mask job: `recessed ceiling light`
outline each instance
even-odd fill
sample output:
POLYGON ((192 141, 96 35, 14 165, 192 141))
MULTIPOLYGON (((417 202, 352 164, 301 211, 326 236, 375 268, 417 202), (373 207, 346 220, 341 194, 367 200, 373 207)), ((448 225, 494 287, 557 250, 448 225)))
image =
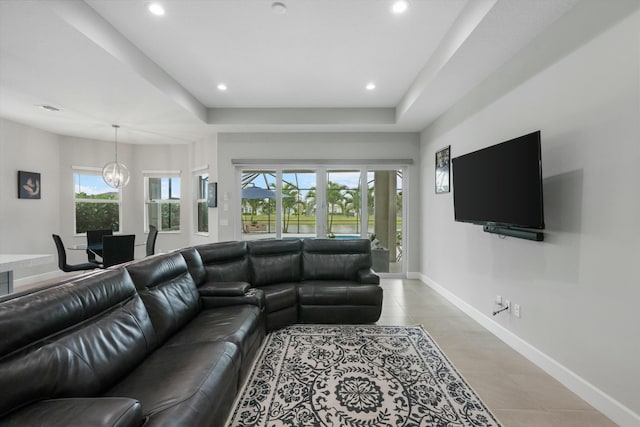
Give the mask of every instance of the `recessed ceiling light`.
POLYGON ((401 14, 405 12, 408 8, 408 1, 406 0, 398 0, 394 2, 392 6, 392 12, 395 14, 401 14))
POLYGON ((160 3, 153 3, 149 4, 148 9, 152 14, 159 16, 165 15, 165 11, 163 7, 160 3))
POLYGON ((60 111, 60 109, 50 105, 39 105, 38 107, 50 112, 56 112, 60 111))
POLYGON ((366 89, 370 91, 375 89, 376 87, 375 83, 371 82, 370 82, 366 85, 366 89))
POLYGON ((285 4, 281 2, 273 2, 271 6, 273 12, 277 14, 286 14, 287 10, 287 8, 285 4))
POLYGON ((217 85, 217 89, 221 91, 226 91, 227 89, 227 85, 223 83, 221 83, 217 85))

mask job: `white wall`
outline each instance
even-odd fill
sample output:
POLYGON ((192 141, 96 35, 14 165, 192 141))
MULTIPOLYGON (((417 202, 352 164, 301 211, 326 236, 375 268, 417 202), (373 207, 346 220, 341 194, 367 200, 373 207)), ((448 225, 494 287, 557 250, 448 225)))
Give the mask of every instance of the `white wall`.
POLYGON ((408 271, 417 271, 419 256, 415 230, 419 228, 418 207, 419 184, 418 179, 419 164, 418 160, 419 144, 419 135, 412 133, 255 133, 251 134, 218 134, 218 161, 219 197, 223 197, 224 193, 229 193, 229 211, 218 208, 219 221, 228 221, 228 226, 219 226, 219 240, 231 240, 239 238, 239 220, 234 214, 233 204, 238 202, 240 187, 235 174, 235 167, 231 164, 232 159, 257 159, 268 164, 270 159, 307 159, 314 160, 323 159, 352 160, 387 159, 414 159, 415 163, 409 167, 408 177, 409 193, 405 195, 408 205, 408 229, 412 230, 406 243, 406 248, 408 271))
MULTIPOLYGON (((640 420, 640 341, 638 330, 640 323, 640 275, 637 268, 640 257, 640 88, 639 44, 640 12, 636 13, 550 63, 531 76, 525 67, 511 67, 503 80, 494 78, 426 130, 422 135, 421 156, 425 166, 421 179, 427 187, 422 191, 422 208, 426 219, 423 224, 421 270, 427 282, 469 305, 471 311, 478 311, 570 371, 570 384, 577 385, 577 391, 622 425, 636 425, 640 420), (482 231, 480 226, 454 222, 452 193, 434 196, 434 152, 443 146, 451 145, 453 157, 533 131, 541 129, 546 226, 545 242, 540 243, 512 238, 502 239, 482 231), (522 318, 502 314, 491 319, 494 297, 499 294, 522 306, 522 318)), ((563 44, 573 35, 570 27, 556 33, 554 43, 563 44)), ((527 53, 533 60, 519 63, 533 63, 541 54, 537 46, 527 53)))
MULTIPOLYGON (((0 119, 0 253, 55 254, 55 248, 51 234, 56 233, 60 226, 59 213, 60 198, 59 179, 59 136, 3 119, 0 119), (17 174, 18 170, 41 173, 41 199, 17 199, 17 174)), ((57 260, 53 263, 14 271, 14 279, 45 273, 57 267, 57 260)))

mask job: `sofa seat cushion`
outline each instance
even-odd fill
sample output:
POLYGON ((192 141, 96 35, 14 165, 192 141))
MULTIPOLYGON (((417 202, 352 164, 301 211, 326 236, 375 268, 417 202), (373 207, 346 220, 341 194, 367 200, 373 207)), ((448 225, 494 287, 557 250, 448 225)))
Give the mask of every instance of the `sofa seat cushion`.
POLYGON ((297 283, 280 283, 261 287, 260 289, 264 291, 266 309, 267 313, 279 311, 286 308, 295 307, 297 304, 297 283))
POLYGON ((206 342, 190 344, 160 347, 118 384, 105 393, 105 396, 126 396, 140 401, 144 415, 150 418, 145 427, 156 426, 196 426, 215 425, 226 418, 232 406, 237 389, 240 360, 240 350, 235 344, 228 342, 206 342))
POLYGON ((138 427, 143 425, 145 420, 140 403, 135 399, 113 397, 101 398, 71 398, 44 400, 28 406, 3 419, 1 424, 8 427, 13 426, 18 427, 44 425, 51 427, 90 426, 119 427, 138 427))
POLYGON ((381 287, 377 285, 365 285, 347 281, 305 281, 298 286, 298 299, 300 305, 381 305, 383 292, 381 287))
POLYGON ((265 335, 264 322, 260 308, 253 305, 246 304, 233 306, 218 307, 203 311, 194 319, 168 341, 165 346, 177 346, 193 343, 228 341, 237 345, 242 355, 242 362, 251 357, 250 353, 258 347, 265 335))

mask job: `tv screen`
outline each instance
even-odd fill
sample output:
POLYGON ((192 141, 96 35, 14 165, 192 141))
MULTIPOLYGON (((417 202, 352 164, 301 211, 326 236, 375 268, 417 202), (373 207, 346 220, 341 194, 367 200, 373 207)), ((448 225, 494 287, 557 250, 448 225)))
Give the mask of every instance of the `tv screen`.
POLYGON ((453 189, 455 220, 480 224, 494 224, 500 226, 539 229, 544 229, 540 131, 532 133, 454 158, 452 162, 453 189))

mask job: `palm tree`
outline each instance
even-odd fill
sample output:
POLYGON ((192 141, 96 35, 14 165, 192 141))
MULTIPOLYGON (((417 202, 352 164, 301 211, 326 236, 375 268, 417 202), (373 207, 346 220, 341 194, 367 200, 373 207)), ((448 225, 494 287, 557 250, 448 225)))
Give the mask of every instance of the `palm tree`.
POLYGON ((346 196, 346 202, 345 207, 347 212, 354 211, 356 216, 356 224, 358 225, 360 224, 361 204, 361 198, 360 196, 361 192, 359 188, 351 189, 346 191, 345 198, 346 196))
POLYGON ((344 197, 344 193, 348 188, 347 186, 335 183, 329 181, 327 188, 327 203, 329 207, 329 222, 327 232, 332 235, 332 229, 334 213, 337 206, 343 207, 344 197))
POLYGON ((300 212, 297 208, 299 203, 299 191, 297 187, 289 183, 284 183, 282 190, 282 208, 285 215, 283 218, 283 233, 287 233, 290 220, 291 212, 295 209, 297 213, 299 219, 300 212))
POLYGON ((316 187, 314 186, 315 187, 311 187, 305 196, 305 213, 310 216, 311 216, 315 213, 316 203, 316 187))

